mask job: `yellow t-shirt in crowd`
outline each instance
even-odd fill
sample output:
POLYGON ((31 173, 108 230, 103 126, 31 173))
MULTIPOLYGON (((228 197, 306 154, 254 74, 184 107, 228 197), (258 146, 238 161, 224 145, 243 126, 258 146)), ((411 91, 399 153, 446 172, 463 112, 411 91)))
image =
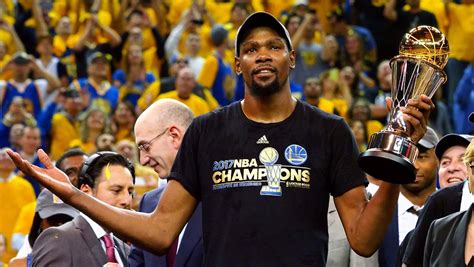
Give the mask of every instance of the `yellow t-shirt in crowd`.
POLYGON ((383 128, 383 124, 380 122, 376 120, 369 120, 367 121, 366 122, 367 132, 367 136, 369 139, 371 135, 382 130, 383 128))
POLYGON ((27 204, 21 209, 21 210, 13 230, 13 234, 20 234, 24 236, 26 236, 30 231, 33 221, 35 213, 36 204, 36 200, 27 204))
POLYGON ((123 129, 119 129, 115 134, 115 142, 117 143, 122 140, 126 140, 125 139, 132 141, 133 143, 135 139, 133 135, 133 131, 129 130, 131 129, 127 129, 121 128, 123 129))
POLYGON ((79 148, 87 154, 91 155, 97 151, 97 146, 96 148, 95 142, 84 142, 79 139, 75 139, 71 141, 69 145, 70 148, 75 148, 75 147, 79 148))
POLYGON ((161 85, 160 80, 156 80, 147 87, 140 98, 138 100, 137 105, 139 109, 143 111, 153 103, 160 93, 160 87, 161 85))
POLYGON ((4 234, 8 240, 6 252, 0 260, 6 263, 17 254, 11 247, 11 241, 12 233, 21 210, 24 206, 34 201, 35 201, 35 194, 32 186, 28 181, 21 177, 14 175, 5 181, 0 181, 0 233, 4 234))
POLYGON ((197 80, 199 84, 200 84, 207 88, 212 88, 213 85, 218 71, 218 66, 219 62, 215 55, 211 55, 206 58, 201 71, 199 75, 197 80))
POLYGON ((79 139, 79 127, 80 123, 78 122, 71 123, 64 113, 59 112, 53 115, 52 119, 50 156, 52 160, 58 160, 63 153, 70 148, 70 143, 75 139, 79 139))
POLYGON ((189 107, 192 111, 194 115, 195 116, 199 116, 204 114, 210 112, 210 109, 207 103, 201 98, 194 94, 191 94, 189 98, 187 99, 183 99, 178 96, 176 91, 169 91, 171 92, 167 92, 160 95, 159 96, 157 100, 162 99, 169 98, 177 100, 189 107))
POLYGON ((324 98, 321 98, 319 99, 318 108, 325 112, 333 114, 335 109, 335 106, 333 102, 329 100, 324 98))
POLYGON ((449 3, 449 24, 448 31, 446 36, 449 41, 450 57, 458 60, 469 61, 474 60, 474 49, 472 49, 472 45, 474 42, 474 5, 460 4, 449 3))
POLYGON ((216 100, 212 94, 209 89, 204 88, 203 90, 205 99, 204 99, 207 103, 211 111, 217 109, 219 106, 218 101, 216 100))

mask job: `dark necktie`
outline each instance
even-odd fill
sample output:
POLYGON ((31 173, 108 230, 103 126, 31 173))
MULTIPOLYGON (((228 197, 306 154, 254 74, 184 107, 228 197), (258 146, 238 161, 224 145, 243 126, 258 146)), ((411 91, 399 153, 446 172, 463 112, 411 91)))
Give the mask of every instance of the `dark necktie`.
POLYGON ((108 261, 109 262, 114 263, 118 263, 115 256, 115 251, 113 242, 111 237, 110 234, 105 234, 101 239, 104 241, 106 249, 106 253, 108 261))
POLYGON ((167 267, 173 267, 176 259, 177 249, 178 242, 179 238, 175 240, 168 251, 167 256, 167 267))
POLYGON ((421 208, 420 208, 416 206, 411 206, 413 207, 410 207, 407 211, 411 213, 417 215, 415 216, 419 216, 421 212, 421 208))

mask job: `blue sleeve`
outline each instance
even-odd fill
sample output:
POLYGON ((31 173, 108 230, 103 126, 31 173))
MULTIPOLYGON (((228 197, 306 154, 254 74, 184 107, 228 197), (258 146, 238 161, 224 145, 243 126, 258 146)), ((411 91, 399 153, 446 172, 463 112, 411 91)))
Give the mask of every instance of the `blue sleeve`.
POLYGON ((119 81, 121 84, 122 85, 126 83, 126 77, 124 71, 120 69, 118 69, 113 73, 112 78, 112 80, 115 81, 119 81))
POLYGON ((114 110, 118 103, 119 95, 119 91, 115 86, 111 86, 108 93, 107 92, 107 97, 106 97, 110 103, 111 106, 111 110, 114 110))
POLYGON ((154 82, 156 80, 154 75, 152 74, 154 73, 148 72, 147 71, 145 79, 148 84, 150 84, 154 82))
POLYGON ((0 148, 8 147, 12 146, 11 145, 9 141, 9 135, 11 127, 9 127, 3 124, 3 122, 0 122, 0 148))
POLYGON ((44 144, 44 143, 49 132, 52 126, 52 117, 53 117, 55 113, 57 108, 57 103, 53 102, 49 105, 44 109, 43 109, 38 118, 38 127, 40 128, 41 134, 42 143, 44 144))
POLYGON ((239 101, 244 98, 244 83, 242 75, 237 75, 236 78, 236 85, 235 90, 234 101, 239 101))
POLYGON ((361 27, 355 27, 356 30, 362 38, 364 42, 364 46, 367 51, 369 51, 373 49, 376 49, 376 43, 373 36, 368 29, 361 27))
POLYGON ((466 106, 466 105, 470 99, 470 94, 473 89, 474 91, 474 70, 471 64, 465 70, 463 75, 461 79, 458 84, 454 93, 454 101, 459 104, 461 108, 466 106))

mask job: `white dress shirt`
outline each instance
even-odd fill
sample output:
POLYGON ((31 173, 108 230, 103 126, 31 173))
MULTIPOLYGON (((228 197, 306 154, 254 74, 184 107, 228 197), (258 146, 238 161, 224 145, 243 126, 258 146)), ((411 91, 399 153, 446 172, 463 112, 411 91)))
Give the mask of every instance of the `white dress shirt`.
MULTIPOLYGON (((99 238, 100 242, 105 254, 106 252, 106 247, 104 242, 102 239, 103 236, 107 234, 107 232, 98 224, 86 215, 82 213, 80 213, 80 217, 81 216, 88 222, 95 234, 98 240, 99 238)), ((115 250, 114 248, 115 257, 117 261, 120 266, 124 266, 124 265, 122 261, 116 245, 114 244, 115 250)), ((113 233, 110 233, 113 242, 114 242, 113 235, 113 233)))
POLYGON ((401 193, 400 193, 398 201, 398 217, 399 239, 399 245, 401 244, 405 237, 409 232, 415 228, 418 217, 414 212, 408 211, 413 207, 416 211, 421 210, 422 207, 417 206, 412 203, 401 193))

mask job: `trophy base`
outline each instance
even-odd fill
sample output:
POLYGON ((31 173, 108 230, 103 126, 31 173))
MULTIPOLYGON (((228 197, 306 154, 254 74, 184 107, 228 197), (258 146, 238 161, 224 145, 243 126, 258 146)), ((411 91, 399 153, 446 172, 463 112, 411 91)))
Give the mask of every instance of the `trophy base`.
POLYGON ((260 193, 260 195, 273 196, 281 196, 282 194, 281 187, 276 187, 278 188, 267 186, 262 186, 260 193))
POLYGON ((371 136, 367 151, 363 152, 359 157, 358 162, 360 167, 368 174, 378 179, 395 184, 405 184, 413 182, 416 177, 416 171, 414 165, 418 152, 418 149, 413 142, 406 138, 390 132, 380 132, 371 136))

